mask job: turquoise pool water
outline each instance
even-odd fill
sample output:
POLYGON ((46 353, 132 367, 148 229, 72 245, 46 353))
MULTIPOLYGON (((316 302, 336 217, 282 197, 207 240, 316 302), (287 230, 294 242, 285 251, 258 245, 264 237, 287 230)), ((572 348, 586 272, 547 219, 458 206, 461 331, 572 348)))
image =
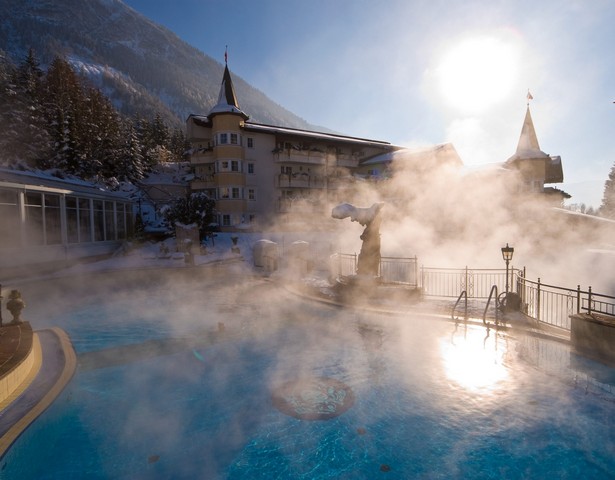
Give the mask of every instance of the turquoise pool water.
POLYGON ((316 304, 294 297, 267 280, 156 273, 138 287, 116 274, 93 286, 94 278, 23 287, 24 297, 29 298, 27 319, 37 328, 55 324, 68 331, 83 362, 72 381, 53 405, 21 436, 0 461, 0 479, 272 479, 538 478, 611 479, 615 470, 615 373, 610 369, 572 355, 566 345, 532 337, 487 331, 482 327, 457 325, 434 318, 414 315, 388 316, 316 304), (349 387, 353 401, 346 411, 325 420, 303 420, 277 409, 273 398, 296 379, 309 379, 304 391, 298 391, 302 408, 327 396, 343 402, 339 384, 349 387), (202 334, 217 331, 220 320, 225 323, 225 336, 218 338, 202 334), (121 346, 133 345, 137 355, 123 357, 121 346), (335 380, 323 389, 313 387, 315 379, 335 380))

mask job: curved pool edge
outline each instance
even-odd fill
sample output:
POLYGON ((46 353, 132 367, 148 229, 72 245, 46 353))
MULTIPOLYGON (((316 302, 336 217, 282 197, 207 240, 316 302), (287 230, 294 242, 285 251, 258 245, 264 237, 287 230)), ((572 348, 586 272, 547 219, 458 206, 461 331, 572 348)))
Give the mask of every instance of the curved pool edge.
POLYGON ((3 410, 3 414, 0 420, 0 459, 4 456, 10 447, 25 430, 49 407, 67 385, 73 376, 77 367, 76 355, 69 337, 65 331, 57 327, 35 332, 33 346, 33 352, 38 349, 40 362, 37 368, 32 368, 29 374, 14 393, 14 400, 3 410))

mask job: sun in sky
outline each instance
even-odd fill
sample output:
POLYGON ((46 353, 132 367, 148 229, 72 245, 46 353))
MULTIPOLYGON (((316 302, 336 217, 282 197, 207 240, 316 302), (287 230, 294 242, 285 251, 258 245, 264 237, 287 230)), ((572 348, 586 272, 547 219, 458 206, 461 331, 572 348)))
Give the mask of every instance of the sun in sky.
POLYGON ((473 36, 456 42, 446 50, 437 64, 435 72, 438 91, 446 105, 466 114, 473 114, 480 113, 496 105, 507 97, 512 91, 518 70, 518 49, 512 42, 492 36, 473 36))

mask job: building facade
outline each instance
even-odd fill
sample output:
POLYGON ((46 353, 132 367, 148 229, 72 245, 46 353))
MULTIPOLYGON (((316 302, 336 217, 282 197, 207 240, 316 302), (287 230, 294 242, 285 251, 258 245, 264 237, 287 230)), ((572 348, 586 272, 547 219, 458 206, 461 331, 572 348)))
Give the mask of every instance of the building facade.
POLYGON ((326 133, 274 126, 250 122, 247 115, 239 107, 228 68, 226 66, 217 105, 206 115, 189 115, 186 125, 187 137, 192 146, 190 160, 196 177, 191 184, 192 191, 203 191, 215 201, 220 229, 228 231, 246 228, 264 228, 274 223, 278 226, 289 226, 300 219, 302 223, 329 217, 331 206, 340 201, 351 201, 360 168, 368 160, 401 148, 386 142, 326 133))

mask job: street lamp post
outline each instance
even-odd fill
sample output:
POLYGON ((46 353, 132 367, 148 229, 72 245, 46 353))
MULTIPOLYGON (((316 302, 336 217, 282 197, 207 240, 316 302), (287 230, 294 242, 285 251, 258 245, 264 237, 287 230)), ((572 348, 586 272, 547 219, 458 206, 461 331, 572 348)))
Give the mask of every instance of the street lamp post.
POLYGON ((506 295, 508 294, 509 286, 509 263, 512 259, 513 258, 514 248, 509 246, 507 242, 506 246, 501 248, 503 258, 506 263, 506 282, 505 291, 506 295))

